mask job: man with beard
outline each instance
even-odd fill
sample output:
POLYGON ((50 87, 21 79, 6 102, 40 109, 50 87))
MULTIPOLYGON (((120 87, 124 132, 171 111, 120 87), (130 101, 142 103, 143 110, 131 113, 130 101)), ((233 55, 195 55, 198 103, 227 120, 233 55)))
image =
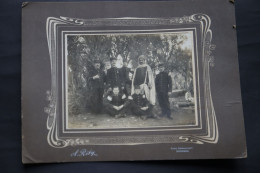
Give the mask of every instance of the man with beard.
POLYGON ((110 60, 111 66, 111 68, 107 70, 107 75, 106 79, 108 91, 112 91, 112 89, 114 86, 118 86, 120 90, 120 91, 124 90, 124 82, 122 73, 121 69, 117 68, 117 59, 115 58, 111 58, 110 60))
POLYGON ((132 82, 131 95, 133 95, 135 90, 135 86, 139 86, 142 91, 144 91, 144 93, 147 99, 150 103, 151 105, 155 105, 156 94, 155 91, 155 85, 154 80, 153 73, 150 66, 146 63, 147 59, 147 57, 143 55, 142 55, 138 57, 138 62, 139 64, 137 68, 135 69, 132 82))
POLYGON ((101 64, 100 60, 95 60, 94 63, 94 70, 90 71, 89 84, 90 82, 91 92, 91 110, 95 113, 101 113, 103 106, 103 99, 104 89, 105 75, 104 71, 101 70, 101 64))

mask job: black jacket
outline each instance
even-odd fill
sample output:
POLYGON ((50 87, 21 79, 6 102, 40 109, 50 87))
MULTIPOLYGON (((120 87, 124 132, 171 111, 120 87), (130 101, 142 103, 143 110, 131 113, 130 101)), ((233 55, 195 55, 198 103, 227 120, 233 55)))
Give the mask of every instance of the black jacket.
POLYGON ((129 76, 130 68, 124 67, 121 68, 122 74, 122 78, 124 82, 125 83, 129 83, 130 81, 129 76))
POLYGON ((148 106, 149 103, 145 96, 145 94, 134 94, 132 95, 133 99, 133 102, 140 107, 144 107, 148 106))
POLYGON ((119 87, 123 86, 124 83, 123 76, 121 69, 115 68, 117 67, 113 67, 107 70, 107 74, 106 79, 108 89, 109 87, 114 88, 112 87, 117 86, 119 87))
POLYGON ((168 92, 172 91, 172 80, 170 76, 169 76, 167 72, 160 72, 156 77, 155 81, 156 91, 159 92, 168 92))
POLYGON ((97 70, 95 69, 91 71, 89 75, 90 76, 89 79, 90 85, 92 89, 97 88, 104 88, 105 79, 105 75, 104 71, 100 70, 97 70), (99 78, 95 79, 92 78, 97 75, 98 75, 99 75, 99 78))

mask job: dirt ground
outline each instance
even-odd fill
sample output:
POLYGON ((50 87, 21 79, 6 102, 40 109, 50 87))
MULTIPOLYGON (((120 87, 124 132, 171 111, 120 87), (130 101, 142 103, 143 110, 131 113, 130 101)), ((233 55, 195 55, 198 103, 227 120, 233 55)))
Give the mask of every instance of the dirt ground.
POLYGON ((69 117, 69 122, 68 127, 74 129, 89 129, 110 128, 134 128, 143 127, 141 128, 148 127, 168 126, 181 125, 190 125, 195 124, 195 118, 194 107, 189 107, 187 108, 176 108, 172 109, 172 115, 173 119, 169 119, 165 117, 163 117, 160 119, 149 118, 145 120, 144 120, 137 116, 132 115, 128 115, 127 117, 118 118, 118 119, 107 114, 99 114, 99 115, 88 113, 84 114, 80 114, 72 116, 69 117))

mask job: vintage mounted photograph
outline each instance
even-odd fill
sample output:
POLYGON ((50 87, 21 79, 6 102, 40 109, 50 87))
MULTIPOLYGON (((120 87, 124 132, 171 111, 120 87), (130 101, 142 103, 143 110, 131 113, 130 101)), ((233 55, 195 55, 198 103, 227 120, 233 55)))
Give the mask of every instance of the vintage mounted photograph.
POLYGON ((41 163, 91 161, 114 161, 194 159, 243 158, 247 157, 243 118, 242 102, 241 98, 236 43, 236 36, 234 27, 235 20, 234 5, 225 0, 214 0, 209 3, 205 0, 184 0, 186 1, 144 2, 135 1, 129 2, 89 2, 35 3, 31 2, 22 9, 22 151, 23 163, 41 163), (229 11, 229 16, 218 12, 229 11), (32 17, 37 11, 37 18, 32 17), (163 8, 165 13, 160 13, 163 8))
POLYGON ((196 94, 194 91, 195 81, 194 34, 192 31, 181 31, 139 33, 116 33, 92 34, 80 32, 81 33, 69 33, 65 34, 65 75, 66 107, 67 105, 66 119, 67 129, 96 129, 129 128, 166 127, 193 125, 197 124, 196 101, 196 94))

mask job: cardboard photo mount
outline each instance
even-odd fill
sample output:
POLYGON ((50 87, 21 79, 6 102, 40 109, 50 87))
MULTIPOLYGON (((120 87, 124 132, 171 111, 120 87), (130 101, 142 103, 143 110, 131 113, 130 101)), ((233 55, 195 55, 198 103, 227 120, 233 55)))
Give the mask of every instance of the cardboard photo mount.
POLYGON ((184 0, 170 2, 166 1, 158 2, 154 1, 142 2, 91 2, 63 3, 25 3, 22 9, 22 153, 23 163, 69 162, 86 161, 112 161, 135 160, 161 160, 194 159, 241 158, 247 157, 240 89, 236 42, 236 30, 231 26, 235 25, 234 5, 227 0, 213 0, 209 2, 205 0, 184 0), (190 125, 133 128, 116 128, 92 129, 88 128, 76 129, 69 129, 67 125, 68 121, 67 70, 66 39, 68 34, 157 34, 183 32, 192 32, 193 38, 193 70, 196 124, 190 125))

